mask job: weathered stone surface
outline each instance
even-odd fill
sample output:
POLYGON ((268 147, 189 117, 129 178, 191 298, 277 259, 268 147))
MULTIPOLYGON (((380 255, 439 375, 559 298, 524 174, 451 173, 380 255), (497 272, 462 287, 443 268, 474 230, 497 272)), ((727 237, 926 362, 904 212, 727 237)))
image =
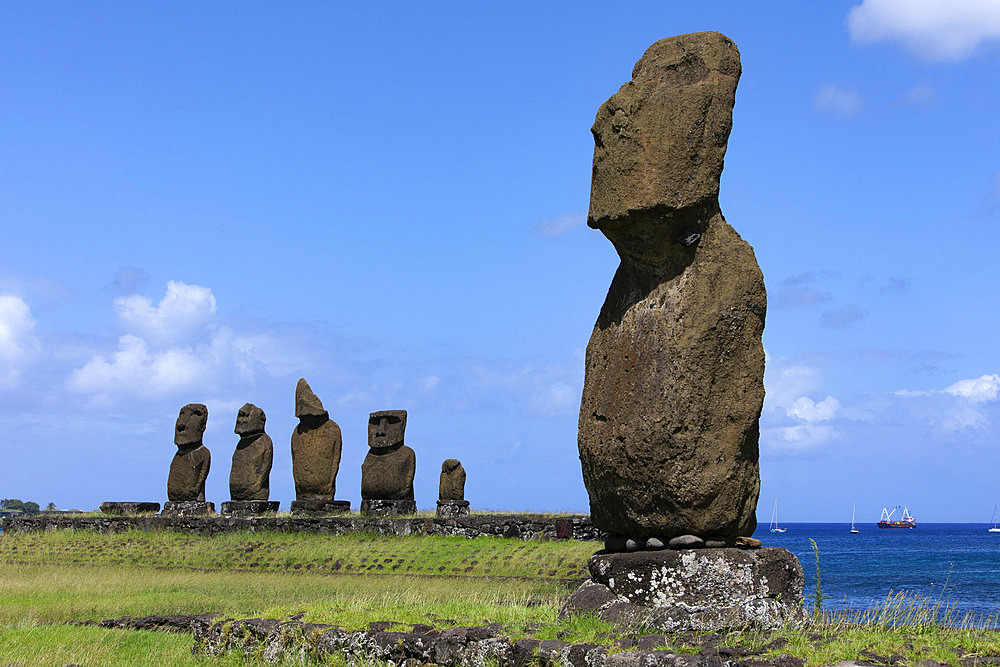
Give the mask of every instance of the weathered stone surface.
POLYGON ((757 549, 762 547, 762 543, 759 539, 743 536, 735 539, 734 546, 743 549, 757 549))
POLYGON ((215 513, 215 506, 213 502, 195 501, 168 501, 164 505, 161 515, 165 517, 196 517, 215 513))
POLYGON ((351 509, 351 505, 350 501, 343 501, 320 499, 309 499, 311 500, 292 501, 290 510, 292 514, 298 516, 313 516, 345 514, 349 513, 351 509))
POLYGON ((239 411, 234 432, 241 436, 233 455, 230 479, 230 492, 232 501, 267 501, 269 497, 269 476, 273 459, 273 445, 269 436, 264 432, 266 416, 262 409, 247 402, 239 411))
POLYGON ((175 444, 179 448, 171 463, 167 485, 168 500, 175 502, 205 501, 205 482, 210 471, 211 458, 209 450, 202 444, 202 440, 208 417, 207 407, 202 404, 188 404, 181 409, 175 424, 175 444))
POLYGON ((280 501, 252 500, 246 500, 244 501, 230 501, 221 503, 221 515, 226 516, 242 517, 259 516, 269 513, 277 513, 280 506, 280 501))
POLYGON ((625 600, 612 592, 607 586, 588 579, 575 591, 569 597, 561 609, 559 616, 564 617, 575 614, 591 612, 597 612, 606 605, 625 600))
POLYGON ((464 491, 466 479, 466 473, 460 461, 456 459, 446 459, 442 464, 439 487, 439 500, 445 500, 464 501, 464 491))
POLYGON ((360 514, 363 516, 376 517, 390 517, 411 515, 416 513, 417 509, 415 501, 411 499, 363 499, 360 508, 360 514))
POLYGON ((341 459, 342 447, 341 429, 329 416, 319 399, 312 391, 305 379, 299 379, 296 390, 296 416, 300 420, 291 437, 291 447, 296 495, 298 501, 316 499, 334 500, 336 479, 341 459))
POLYGON ((767 548, 751 551, 727 548, 604 554, 593 555, 588 565, 593 581, 606 586, 617 596, 637 609, 625 608, 612 610, 619 616, 642 616, 645 622, 662 631, 691 630, 703 631, 752 625, 769 628, 804 620, 805 612, 802 605, 803 571, 797 559, 784 548, 767 548))
POLYGON ((391 410, 371 413, 369 421, 369 451, 362 465, 361 495, 363 500, 410 500, 414 499, 413 482, 416 467, 414 451, 404 444, 405 427, 407 414, 405 410, 391 410))
POLYGON ((694 535, 680 535, 669 540, 668 545, 671 549, 684 549, 701 548, 705 546, 705 541, 694 535))
POLYGON ((437 500, 436 515, 442 518, 449 518, 461 516, 468 516, 470 512, 470 502, 463 500, 437 500))
MULTIPOLYGON (((379 518, 355 516, 312 516, 308 515, 236 517, 206 516, 174 517, 163 515, 138 515, 83 517, 64 515, 39 514, 26 517, 0 519, 4 534, 52 530, 89 530, 110 534, 131 530, 171 530, 194 535, 213 535, 244 531, 272 531, 292 533, 316 533, 336 535, 363 532, 386 536, 435 535, 472 538, 487 536, 526 540, 543 539, 570 539, 588 541, 600 541, 605 537, 586 516, 579 516, 554 518, 548 515, 512 514, 486 514, 445 519, 425 517, 397 518, 389 521, 379 518)), ((211 503, 204 504, 198 506, 211 507, 211 503)), ((587 572, 583 568, 579 577, 587 572)))
POLYGON ((579 421, 579 451, 594 524, 610 533, 667 538, 683 534, 729 537, 753 533, 759 488, 758 427, 764 392, 762 335, 766 305, 764 283, 751 247, 726 223, 719 209, 718 190, 741 67, 737 47, 720 33, 704 32, 664 39, 652 45, 634 67, 632 79, 600 108, 592 130, 595 142, 589 226, 600 230, 614 244, 621 260, 587 348, 585 381, 579 421))
POLYGON ((154 514, 160 511, 160 504, 156 502, 111 501, 101 503, 100 508, 101 512, 106 514, 117 515, 143 514, 148 513, 154 514))

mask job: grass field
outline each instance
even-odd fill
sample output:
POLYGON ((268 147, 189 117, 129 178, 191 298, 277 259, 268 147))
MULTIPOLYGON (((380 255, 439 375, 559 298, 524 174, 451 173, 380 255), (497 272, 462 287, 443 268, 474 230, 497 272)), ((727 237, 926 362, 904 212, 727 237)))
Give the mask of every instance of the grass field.
MULTIPOLYGON (((609 644, 614 636, 629 636, 592 617, 558 620, 558 611, 565 597, 585 573, 585 563, 597 544, 571 541, 524 541, 496 538, 382 537, 360 534, 335 536, 248 532, 199 538, 163 530, 104 535, 86 531, 57 532, 0 535, 0 664, 53 664, 218 665, 245 664, 240 657, 211 658, 192 656, 190 635, 117 630, 67 625, 71 622, 130 616, 216 613, 227 617, 301 618, 306 621, 331 623, 347 629, 362 629, 374 621, 393 621, 406 625, 425 623, 441 627, 501 622, 510 636, 609 644)), ((726 636, 723 645, 755 651, 767 645, 762 657, 787 653, 804 658, 808 665, 831 664, 843 659, 895 658, 904 665, 931 659, 953 664, 983 656, 1000 656, 1000 633, 994 630, 950 627, 927 601, 901 596, 856 616, 823 617, 808 628, 765 633, 746 630, 726 636)), ((680 652, 698 652, 686 637, 669 637, 663 647, 680 652)))

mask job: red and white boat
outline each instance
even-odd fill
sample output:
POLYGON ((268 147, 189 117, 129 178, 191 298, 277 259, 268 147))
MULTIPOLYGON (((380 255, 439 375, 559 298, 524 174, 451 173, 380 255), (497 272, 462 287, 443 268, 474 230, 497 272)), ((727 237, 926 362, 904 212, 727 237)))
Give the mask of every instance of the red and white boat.
POLYGON ((881 518, 877 525, 882 529, 912 529, 916 527, 916 522, 914 517, 909 514, 908 508, 902 506, 898 506, 890 512, 887 508, 883 508, 881 518), (892 519, 894 514, 901 509, 902 513, 899 519, 892 519))

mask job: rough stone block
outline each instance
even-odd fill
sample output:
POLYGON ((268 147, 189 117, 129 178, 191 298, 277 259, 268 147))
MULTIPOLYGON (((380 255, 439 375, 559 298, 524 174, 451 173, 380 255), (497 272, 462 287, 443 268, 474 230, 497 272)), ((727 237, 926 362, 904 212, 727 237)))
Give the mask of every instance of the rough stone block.
POLYGON ((378 499, 363 499, 361 505, 360 510, 361 516, 388 517, 416 514, 417 509, 415 501, 411 499, 396 499, 392 500, 378 499))
POLYGON ((111 501, 101 503, 100 508, 101 512, 106 514, 121 515, 139 514, 148 513, 154 514, 160 512, 160 504, 156 502, 111 501))
POLYGON ((266 501, 254 500, 252 501, 229 501, 221 503, 221 514, 227 516, 241 517, 256 516, 262 515, 268 513, 275 513, 279 511, 280 501, 266 501))
POLYGON ((205 515, 215 513, 215 506, 213 502, 193 501, 169 501, 164 504, 161 514, 163 516, 183 517, 205 515))
POLYGON ((296 516, 309 516, 350 514, 351 509, 351 505, 350 501, 331 500, 323 499, 311 499, 309 500, 300 500, 292 501, 291 506, 291 513, 296 516))
POLYGON ((674 550, 596 554, 588 563, 592 579, 569 599, 579 601, 578 609, 567 603, 568 611, 594 611, 594 604, 604 620, 627 623, 642 622, 661 631, 709 631, 750 626, 772 628, 805 620, 802 596, 804 577, 801 565, 794 555, 782 548, 766 548, 750 551, 726 548, 722 549, 674 550), (611 596, 596 591, 594 584, 606 586, 611 596))
POLYGON ((439 518, 452 518, 462 516, 468 516, 470 512, 470 505, 469 501, 459 500, 438 500, 436 513, 439 518))

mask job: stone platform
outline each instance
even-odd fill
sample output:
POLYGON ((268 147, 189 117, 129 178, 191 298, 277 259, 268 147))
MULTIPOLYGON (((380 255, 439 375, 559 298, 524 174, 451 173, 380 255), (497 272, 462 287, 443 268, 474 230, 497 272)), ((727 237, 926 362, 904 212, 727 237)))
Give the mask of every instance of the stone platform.
POLYGON ((269 513, 277 513, 280 506, 280 501, 258 501, 229 501, 221 503, 221 514, 225 516, 243 517, 258 516, 269 513))
POLYGON ((470 505, 469 501, 461 500, 437 500, 436 516, 444 518, 449 518, 461 516, 468 516, 470 512, 470 505))
POLYGON ((153 514, 160 512, 160 503, 156 502, 130 501, 110 501, 101 503, 100 512, 111 515, 153 514))
POLYGON ((165 503, 161 514, 168 517, 172 516, 181 517, 206 515, 215 513, 215 506, 213 502, 195 501, 185 501, 177 502, 169 501, 165 503))
POLYGON ((390 517, 412 515, 417 513, 417 507, 415 501, 411 499, 368 499, 361 502, 360 510, 361 516, 382 517, 390 517))
POLYGON ((292 501, 291 506, 291 513, 296 516, 342 515, 350 513, 351 507, 350 501, 333 500, 323 499, 314 499, 310 500, 300 500, 292 501))
POLYGON ((715 631, 733 628, 755 627, 768 629, 805 620, 802 593, 804 582, 803 570, 797 558, 784 548, 746 549, 730 548, 669 550, 622 553, 598 553, 587 562, 592 578, 569 597, 562 614, 595 612, 604 620, 617 624, 643 624, 662 632, 687 631, 715 631))

